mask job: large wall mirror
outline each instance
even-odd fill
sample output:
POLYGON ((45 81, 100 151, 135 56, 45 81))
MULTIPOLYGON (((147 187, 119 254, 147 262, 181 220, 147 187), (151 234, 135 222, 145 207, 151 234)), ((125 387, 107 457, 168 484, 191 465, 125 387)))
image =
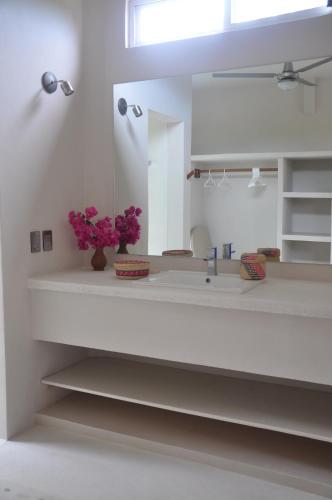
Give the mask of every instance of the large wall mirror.
POLYGON ((245 68, 230 72, 221 72, 166 79, 119 84, 114 86, 114 130, 117 155, 116 174, 116 205, 119 213, 132 204, 143 209, 140 219, 142 227, 140 242, 129 248, 130 253, 159 255, 168 250, 183 250, 192 249, 194 257, 205 258, 208 246, 217 246, 219 256, 239 258, 242 252, 255 251, 261 247, 276 247, 281 249, 281 260, 289 262, 331 263, 332 143, 332 57, 314 60, 275 64, 256 68, 245 68))

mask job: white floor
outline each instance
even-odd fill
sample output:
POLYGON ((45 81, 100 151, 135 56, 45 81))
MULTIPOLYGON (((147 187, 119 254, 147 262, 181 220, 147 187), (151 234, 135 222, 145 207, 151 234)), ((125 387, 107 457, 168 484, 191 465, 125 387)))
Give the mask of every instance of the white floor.
POLYGON ((0 446, 0 500, 24 499, 35 500, 201 500, 317 500, 322 497, 211 467, 97 440, 89 437, 42 426, 36 426, 13 440, 0 446))

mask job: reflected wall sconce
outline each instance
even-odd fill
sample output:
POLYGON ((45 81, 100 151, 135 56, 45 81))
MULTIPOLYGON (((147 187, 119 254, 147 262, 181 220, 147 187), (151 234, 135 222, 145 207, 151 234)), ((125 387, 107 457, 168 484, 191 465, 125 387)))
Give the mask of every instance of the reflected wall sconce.
POLYGON ((51 72, 45 72, 42 76, 42 84, 43 88, 46 92, 50 94, 54 93, 57 89, 59 83, 62 90, 65 96, 69 96, 73 94, 74 93, 74 89, 69 80, 57 80, 56 76, 51 72))
POLYGON ((142 116, 143 114, 143 112, 140 106, 138 105, 128 105, 126 99, 122 98, 121 97, 118 101, 118 107, 119 113, 123 116, 125 116, 127 113, 128 108, 131 107, 136 118, 138 118, 142 116))

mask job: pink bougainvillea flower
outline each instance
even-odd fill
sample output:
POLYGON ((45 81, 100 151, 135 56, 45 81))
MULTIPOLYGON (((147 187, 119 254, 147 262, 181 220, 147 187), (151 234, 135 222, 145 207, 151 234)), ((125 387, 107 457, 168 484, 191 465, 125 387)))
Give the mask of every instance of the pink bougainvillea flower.
POLYGON ((119 235, 119 242, 126 244, 135 244, 139 240, 140 236, 140 231, 141 227, 139 223, 137 218, 142 212, 141 208, 135 208, 133 205, 124 211, 124 215, 120 215, 116 216, 115 221, 115 228, 119 235))
POLYGON ((113 229, 111 218, 107 216, 98 220, 94 223, 90 220, 98 214, 96 207, 89 207, 85 209, 84 213, 78 212, 70 211, 68 215, 69 223, 72 225, 74 233, 77 238, 77 242, 79 249, 86 250, 90 247, 95 248, 115 247, 119 242, 119 232, 113 229))
POLYGON ((93 206, 85 209, 85 214, 88 219, 90 219, 98 215, 98 213, 97 209, 93 206))

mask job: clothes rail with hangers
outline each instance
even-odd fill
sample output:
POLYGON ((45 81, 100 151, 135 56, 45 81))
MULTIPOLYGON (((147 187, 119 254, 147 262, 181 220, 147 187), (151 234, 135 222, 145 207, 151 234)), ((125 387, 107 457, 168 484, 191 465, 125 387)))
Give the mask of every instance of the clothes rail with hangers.
MULTIPOLYGON (((241 168, 213 168, 205 169, 207 168, 202 169, 196 168, 192 170, 187 174, 187 178, 188 180, 192 177, 196 178, 197 179, 201 178, 202 173, 203 174, 207 174, 210 172, 211 174, 218 173, 245 173, 252 172, 252 167, 245 167, 241 168)), ((276 167, 260 167, 260 171, 263 172, 278 172, 278 168, 276 167)))

